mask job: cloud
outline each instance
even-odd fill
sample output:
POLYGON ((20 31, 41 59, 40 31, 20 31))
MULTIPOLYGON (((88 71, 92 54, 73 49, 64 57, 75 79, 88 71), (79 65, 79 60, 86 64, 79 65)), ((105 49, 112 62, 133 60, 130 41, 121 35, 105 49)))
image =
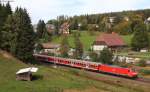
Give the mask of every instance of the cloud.
POLYGON ((14 0, 16 1, 11 3, 14 11, 15 7, 20 6, 24 8, 27 8, 28 11, 31 16, 33 24, 34 23, 38 23, 36 22, 40 19, 44 19, 46 21, 50 19, 56 18, 57 16, 62 15, 68 15, 70 16, 84 14, 100 13, 107 12, 119 11, 126 10, 132 10, 137 9, 150 8, 150 1, 148 0, 14 0))

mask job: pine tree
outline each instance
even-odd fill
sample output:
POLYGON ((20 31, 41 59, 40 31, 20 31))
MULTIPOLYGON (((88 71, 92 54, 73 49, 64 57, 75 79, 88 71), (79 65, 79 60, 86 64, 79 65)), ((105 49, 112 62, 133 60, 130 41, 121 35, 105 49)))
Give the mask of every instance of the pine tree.
POLYGON ((33 30, 33 27, 32 27, 30 18, 26 10, 27 9, 17 8, 14 15, 15 15, 16 19, 16 25, 18 29, 18 30, 17 34, 18 32, 17 42, 16 49, 17 53, 16 51, 16 56, 20 59, 24 61, 28 61, 32 62, 33 56, 32 56, 34 48, 35 42, 35 34, 33 30))
POLYGON ((12 11, 9 1, 6 5, 6 10, 7 16, 13 13, 12 12, 12 11))
POLYGON ((147 31, 146 28, 145 24, 139 24, 135 27, 134 31, 134 35, 132 39, 131 45, 133 50, 138 51, 143 48, 149 48, 149 44, 150 46, 149 41, 149 36, 147 31))
POLYGON ((37 23, 37 28, 36 37, 37 41, 47 42, 51 40, 51 33, 50 33, 47 31, 45 22, 43 20, 39 20, 38 25, 37 23))
POLYGON ((0 5, 0 35, 1 39, 0 40, 1 45, 0 43, 0 48, 3 49, 2 46, 3 45, 2 41, 6 39, 4 39, 2 37, 3 36, 2 33, 4 32, 1 32, 5 30, 3 29, 4 27, 5 21, 6 23, 7 17, 11 14, 12 14, 11 8, 9 2, 5 5, 7 6, 1 5, 1 2, 0 5))
MULTIPOLYGON (((2 37, 2 31, 1 33, 2 29, 2 6, 0 2, 0 38, 2 37)), ((2 44, 1 39, 0 40, 0 49, 2 44)))
POLYGON ((99 61, 105 64, 112 64, 113 53, 112 55, 111 51, 108 51, 110 50, 106 48, 104 49, 100 52, 99 61))
POLYGON ((5 22, 6 21, 8 16, 12 14, 11 5, 10 7, 9 1, 7 4, 2 6, 2 17, 3 21, 2 19, 3 23, 3 27, 5 22))
POLYGON ((3 45, 2 43, 2 48, 7 51, 11 52, 13 54, 17 53, 16 52, 16 48, 17 34, 17 30, 18 32, 17 28, 18 29, 15 24, 16 24, 15 17, 13 15, 9 15, 5 23, 4 27, 4 31, 2 31, 3 36, 2 37, 3 40, 2 41, 3 45))
POLYGON ((42 39, 44 36, 45 31, 46 33, 46 25, 43 20, 39 20, 38 24, 37 25, 37 32, 36 33, 37 39, 42 39))
POLYGON ((64 36, 61 43, 60 52, 63 57, 68 57, 69 45, 68 41, 68 37, 66 36, 64 36))

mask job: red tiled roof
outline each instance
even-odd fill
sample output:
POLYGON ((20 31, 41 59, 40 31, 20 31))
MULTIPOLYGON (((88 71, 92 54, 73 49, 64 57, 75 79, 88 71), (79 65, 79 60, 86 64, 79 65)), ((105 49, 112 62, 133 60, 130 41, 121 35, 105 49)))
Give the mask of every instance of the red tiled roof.
POLYGON ((116 33, 108 34, 109 33, 105 33, 101 34, 101 35, 97 37, 95 42, 98 42, 96 43, 100 42, 104 42, 109 46, 125 46, 126 45, 121 37, 116 33))

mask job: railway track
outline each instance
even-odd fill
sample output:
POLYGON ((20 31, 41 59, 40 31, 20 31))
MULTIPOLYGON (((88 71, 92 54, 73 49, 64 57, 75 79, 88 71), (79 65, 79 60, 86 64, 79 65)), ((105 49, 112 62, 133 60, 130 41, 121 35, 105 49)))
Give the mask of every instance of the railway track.
MULTIPOLYGON (((150 79, 141 77, 135 79, 127 78, 121 76, 117 76, 109 74, 101 73, 87 70, 83 70, 85 71, 87 75, 90 75, 85 77, 87 77, 87 78, 96 80, 101 81, 108 81, 106 82, 110 81, 106 78, 104 76, 102 79, 97 77, 94 76, 100 74, 105 75, 111 77, 120 79, 133 80, 139 82, 146 83, 150 83, 150 79)), ((51 64, 53 63, 49 64, 51 63, 45 63, 41 62, 40 64, 41 64, 45 66, 52 66, 50 65, 58 66, 62 68, 69 69, 69 68, 73 68, 74 67, 69 67, 57 64, 51 64)), ((76 67, 75 69, 77 69, 76 67)), ((118 82, 117 80, 116 82, 118 82)), ((79 68, 78 67, 78 69, 79 69, 79 68)))
POLYGON ((150 79, 148 78, 138 78, 134 80, 142 82, 146 83, 150 83, 150 79))
MULTIPOLYGON (((132 79, 128 77, 128 79, 127 76, 124 76, 124 77, 120 75, 116 75, 116 76, 113 74, 107 73, 108 71, 103 73, 104 72, 99 72, 99 71, 92 69, 94 70, 88 69, 86 70, 92 70, 87 72, 92 72, 96 74, 92 74, 94 78, 94 75, 102 73, 103 74, 106 73, 105 75, 107 74, 109 76, 113 77, 126 79, 134 80, 140 82, 146 83, 150 83, 150 79, 146 78, 139 77, 139 78, 132 79)), ((51 62, 49 62, 46 61, 48 61, 48 57, 47 56, 43 56, 43 58, 40 54, 39 58, 40 56, 40 60, 39 61, 44 61, 46 63, 47 62, 47 65, 49 63, 51 62)), ((60 65, 62 66, 62 64, 58 64, 55 63, 53 64, 60 65)), ((72 67, 74 66, 64 65, 67 66, 72 67)), ((60 60, 63 60, 61 57, 60 60)), ((89 62, 90 64, 92 63, 90 62, 89 62)), ((80 62, 82 61, 77 61, 80 62)), ((92 77, 91 75, 90 78, 92 77)), ((40 62, 42 63, 44 62, 40 62)), ((51 64, 52 63, 53 63, 52 61, 51 64)), ((72 63, 74 63, 73 61, 72 63)), ((78 68, 77 66, 76 68, 78 68)), ((98 80, 100 80, 99 78, 98 80)), ((53 58, 53 57, 52 56, 52 58, 53 58)), ((68 59, 68 61, 69 61, 69 60, 68 59)), ((85 61, 84 62, 85 64, 85 61)), ((97 64, 97 63, 96 62, 96 64, 97 64)), ((93 68, 93 67, 92 66, 92 68, 93 68)), ((104 68, 105 68, 105 67, 104 66, 104 68)))

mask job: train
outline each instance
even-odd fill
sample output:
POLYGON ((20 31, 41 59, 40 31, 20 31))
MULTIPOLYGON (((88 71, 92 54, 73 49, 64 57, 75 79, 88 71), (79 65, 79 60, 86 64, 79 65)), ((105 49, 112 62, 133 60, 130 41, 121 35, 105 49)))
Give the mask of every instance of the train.
POLYGON ((45 55, 39 54, 34 54, 34 57, 38 60, 51 63, 63 65, 72 67, 77 68, 88 69, 86 70, 96 71, 100 72, 105 73, 116 75, 117 75, 130 78, 136 78, 138 75, 138 73, 134 71, 134 70, 130 68, 126 68, 117 66, 109 65, 95 62, 80 60, 75 59, 71 59, 59 57, 45 55))

